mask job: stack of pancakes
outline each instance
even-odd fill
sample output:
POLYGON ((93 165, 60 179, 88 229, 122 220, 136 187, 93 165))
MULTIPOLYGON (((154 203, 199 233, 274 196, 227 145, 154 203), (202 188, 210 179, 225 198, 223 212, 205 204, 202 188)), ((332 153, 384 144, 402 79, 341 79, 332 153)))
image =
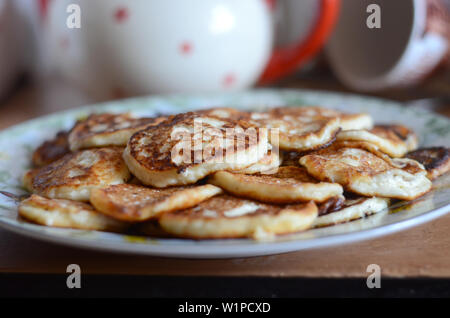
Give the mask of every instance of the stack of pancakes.
POLYGON ((70 131, 58 133, 54 140, 46 141, 33 153, 32 162, 35 167, 24 175, 24 186, 33 194, 19 204, 19 213, 23 218, 42 225, 117 232, 138 231, 146 235, 201 239, 250 237, 260 239, 354 220, 386 209, 391 199, 412 200, 428 192, 433 184, 429 181, 450 170, 449 149, 442 148, 417 149, 418 141, 414 132, 402 125, 375 125, 368 114, 347 114, 334 110, 317 107, 281 107, 262 112, 244 112, 229 108, 218 108, 155 118, 137 118, 129 114, 94 114, 76 123, 70 131))

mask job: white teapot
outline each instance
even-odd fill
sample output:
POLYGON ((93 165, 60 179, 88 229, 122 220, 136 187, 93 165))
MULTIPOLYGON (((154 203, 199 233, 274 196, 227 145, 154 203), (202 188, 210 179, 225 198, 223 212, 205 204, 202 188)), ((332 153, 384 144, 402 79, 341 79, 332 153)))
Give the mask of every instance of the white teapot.
POLYGON ((299 42, 289 47, 272 51, 274 44, 273 18, 275 1, 253 0, 163 0, 62 0, 54 1, 40 0, 48 43, 46 47, 52 64, 65 77, 96 93, 111 94, 115 96, 155 93, 226 91, 246 88, 257 82, 267 82, 278 78, 292 71, 314 54, 322 45, 331 30, 338 11, 339 0, 321 0, 316 19, 299 42), (69 28, 68 19, 75 19, 74 14, 80 16, 79 27, 69 28), (80 9, 74 10, 73 3, 80 9))

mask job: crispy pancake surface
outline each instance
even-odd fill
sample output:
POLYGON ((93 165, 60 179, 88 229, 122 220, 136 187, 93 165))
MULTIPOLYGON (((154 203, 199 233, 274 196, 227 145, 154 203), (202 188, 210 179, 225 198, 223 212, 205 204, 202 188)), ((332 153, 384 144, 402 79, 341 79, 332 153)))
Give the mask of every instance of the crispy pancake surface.
POLYGON ((189 208, 222 192, 221 188, 211 185, 190 186, 182 187, 174 187, 162 189, 149 188, 137 185, 127 184, 121 184, 92 190, 90 200, 92 205, 99 211, 116 219, 132 222, 137 222, 144 221, 164 213, 189 208))
POLYGON ((361 197, 354 199, 346 200, 341 208, 336 211, 329 212, 325 214, 320 215, 313 223, 313 227, 320 227, 333 225, 343 223, 361 218, 372 214, 377 213, 387 208, 389 203, 389 199, 385 198, 373 197, 369 198, 365 197, 361 197))
POLYGON ((125 163, 122 158, 123 148, 119 147, 109 147, 84 150, 68 154, 62 158, 44 167, 33 170, 25 174, 24 179, 24 184, 26 188, 37 194, 50 198, 55 198, 82 201, 89 201, 90 193, 92 189, 102 187, 109 185, 124 183, 129 179, 130 175, 125 163))
POLYGON ((251 237, 257 239, 265 239, 277 234, 284 234, 301 231, 309 228, 314 220, 317 216, 317 206, 312 202, 295 205, 282 206, 265 204, 254 201, 241 199, 227 195, 219 195, 201 203, 197 206, 189 209, 168 213, 163 213, 159 219, 161 227, 167 232, 177 236, 196 239, 235 238, 251 237))
POLYGON ((271 133, 271 141, 274 145, 278 145, 281 150, 300 151, 304 151, 324 147, 334 141, 336 135, 340 129, 340 119, 337 117, 329 117, 321 115, 324 110, 316 107, 283 107, 279 108, 274 108, 266 112, 257 112, 251 113, 249 121, 257 126, 272 129, 278 129, 278 140, 274 140, 271 133))
POLYGON ((131 136, 136 132, 150 125, 155 125, 166 118, 162 117, 156 118, 136 118, 129 114, 116 114, 104 113, 102 114, 92 114, 85 120, 78 122, 71 131, 68 137, 70 148, 73 152, 80 149, 110 146, 125 146, 131 136))
POLYGON ((358 141, 367 142, 373 144, 381 151, 392 157, 402 157, 410 150, 417 148, 418 141, 416 135, 410 130, 404 126, 400 125, 379 125, 370 130, 349 130, 340 132, 337 136, 337 141, 358 141))
POLYGON ((61 158, 65 155, 70 152, 68 140, 69 131, 61 131, 57 133, 54 139, 47 141, 40 145, 34 152, 32 156, 32 162, 33 166, 37 167, 41 167, 51 163, 61 158))
POLYGON ((75 201, 59 199, 48 199, 38 195, 33 195, 21 202, 19 206, 19 215, 26 219, 38 224, 55 227, 71 228, 78 229, 106 231, 121 231, 127 228, 127 224, 121 222, 99 213, 88 204, 75 201))
POLYGON ((431 189, 431 183, 425 175, 420 173, 412 174, 405 169, 401 169, 380 158, 373 154, 362 149, 352 148, 343 148, 337 149, 330 147, 305 156, 300 159, 300 164, 306 168, 309 174, 320 180, 330 182, 335 182, 340 184, 347 190, 359 194, 367 196, 377 196, 410 200, 422 195, 431 189))
POLYGON ((214 172, 222 170, 237 170, 245 168, 261 160, 269 149, 267 130, 257 128, 244 121, 237 121, 229 119, 206 116, 196 113, 185 113, 170 117, 156 126, 149 127, 133 135, 130 139, 124 153, 124 158, 130 170, 143 184, 162 187, 191 184, 214 172))
POLYGON ((342 186, 336 183, 320 182, 308 175, 305 168, 292 166, 286 167, 279 167, 276 173, 272 174, 264 174, 250 175, 240 174, 223 171, 217 172, 209 178, 209 182, 222 188, 228 192, 240 197, 248 198, 264 202, 275 203, 291 203, 311 201, 322 202, 332 197, 343 194, 342 186))
POLYGON ((427 148, 422 148, 415 151, 409 152, 406 157, 417 161, 424 165, 429 179, 433 180, 450 170, 450 149, 443 147, 431 147, 427 148))

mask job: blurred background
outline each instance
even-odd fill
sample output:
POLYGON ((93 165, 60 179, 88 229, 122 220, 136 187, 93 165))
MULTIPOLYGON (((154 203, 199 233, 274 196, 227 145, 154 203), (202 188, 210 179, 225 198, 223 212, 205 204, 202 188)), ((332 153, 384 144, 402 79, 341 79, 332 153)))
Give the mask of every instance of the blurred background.
POLYGON ((304 88, 368 94, 401 101, 409 107, 424 107, 450 116, 450 0, 207 0, 171 0, 159 1, 135 0, 0 0, 0 129, 40 115, 96 102, 153 94, 231 92, 254 88, 304 88))

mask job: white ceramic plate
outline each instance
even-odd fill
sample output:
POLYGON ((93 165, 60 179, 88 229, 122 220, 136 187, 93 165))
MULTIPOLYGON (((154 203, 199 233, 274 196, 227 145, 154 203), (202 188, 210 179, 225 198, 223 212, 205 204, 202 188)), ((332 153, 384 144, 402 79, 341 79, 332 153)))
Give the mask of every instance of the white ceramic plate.
MULTIPOLYGON (((230 106, 245 109, 261 109, 272 106, 289 105, 318 105, 353 112, 369 112, 377 122, 400 122, 414 129, 420 137, 421 146, 439 145, 450 146, 450 120, 422 110, 401 107, 399 104, 383 100, 358 96, 314 91, 292 90, 258 90, 249 92, 217 95, 152 97, 133 99, 85 107, 36 119, 0 132, 0 190, 20 195, 25 193, 21 186, 21 177, 28 167, 31 153, 42 141, 53 136, 58 130, 70 127, 76 119, 92 112, 112 111, 117 112, 130 111, 138 115, 150 115, 184 112, 190 110, 215 106, 230 106)), ((272 254, 341 244, 378 237, 424 223, 447 213, 450 209, 450 175, 448 174, 434 182, 434 190, 422 198, 411 202, 398 204, 385 211, 366 218, 343 224, 280 237, 270 242, 257 242, 245 239, 196 241, 181 239, 158 239, 101 232, 53 228, 26 223, 17 219, 17 206, 13 200, 0 195, 0 226, 11 231, 42 240, 68 245, 93 249, 171 257, 206 258, 219 258, 242 257, 272 254)))

